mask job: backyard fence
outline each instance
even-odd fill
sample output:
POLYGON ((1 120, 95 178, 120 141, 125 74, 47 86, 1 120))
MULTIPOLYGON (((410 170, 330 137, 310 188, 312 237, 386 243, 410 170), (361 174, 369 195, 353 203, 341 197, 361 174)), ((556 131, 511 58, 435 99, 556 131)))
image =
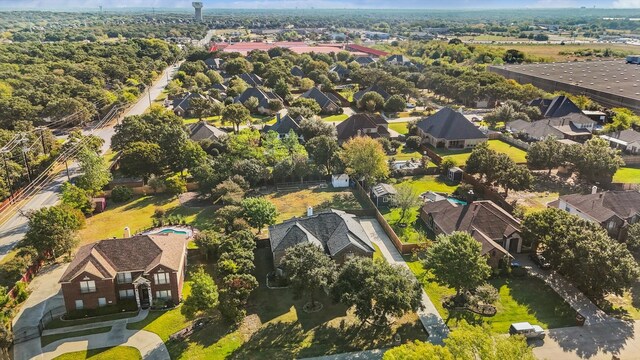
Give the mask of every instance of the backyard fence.
POLYGON ((508 136, 505 135, 501 133, 497 133, 499 134, 498 139, 507 143, 513 146, 520 148, 521 150, 528 151, 530 147, 530 144, 518 139, 508 136))
POLYGON ((622 158, 627 166, 636 166, 640 165, 640 155, 628 155, 622 154, 622 158))

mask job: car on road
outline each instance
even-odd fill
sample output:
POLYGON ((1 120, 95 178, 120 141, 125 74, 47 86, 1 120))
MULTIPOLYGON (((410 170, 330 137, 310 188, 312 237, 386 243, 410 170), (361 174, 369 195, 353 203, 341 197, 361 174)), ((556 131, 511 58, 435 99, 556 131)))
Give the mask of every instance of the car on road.
POLYGON ((527 322, 520 322, 518 323, 514 323, 510 325, 509 331, 510 335, 522 335, 528 339, 539 339, 541 340, 545 338, 546 334, 545 330, 541 328, 541 327, 537 325, 533 325, 527 322))
POLYGON ((551 264, 540 254, 536 253, 533 253, 529 255, 530 259, 540 268, 543 269, 547 269, 551 268, 551 264))

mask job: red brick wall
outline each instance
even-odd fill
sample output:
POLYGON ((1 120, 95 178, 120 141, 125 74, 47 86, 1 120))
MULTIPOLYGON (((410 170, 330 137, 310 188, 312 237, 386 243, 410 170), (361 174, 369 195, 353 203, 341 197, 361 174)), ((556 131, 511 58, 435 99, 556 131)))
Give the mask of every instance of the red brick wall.
POLYGON ((83 300, 85 310, 86 309, 98 308, 98 299, 104 297, 106 300, 106 305, 112 305, 117 303, 117 294, 116 294, 113 280, 102 280, 101 278, 87 274, 82 274, 69 283, 63 283, 62 286, 63 295, 67 312, 76 310, 75 305, 75 300, 83 300), (96 284, 96 291, 91 293, 81 293, 80 284, 85 278, 89 278, 89 280, 94 280, 96 284))
POLYGON ((157 267, 150 272, 148 277, 151 281, 151 286, 152 296, 154 300, 156 297, 156 291, 169 290, 171 291, 172 301, 177 305, 181 300, 181 286, 182 282, 180 278, 182 272, 179 274, 170 270, 170 269, 161 267, 157 267), (169 273, 170 283, 168 284, 156 284, 154 274, 161 272, 169 273), (162 269, 164 271, 159 271, 162 269))

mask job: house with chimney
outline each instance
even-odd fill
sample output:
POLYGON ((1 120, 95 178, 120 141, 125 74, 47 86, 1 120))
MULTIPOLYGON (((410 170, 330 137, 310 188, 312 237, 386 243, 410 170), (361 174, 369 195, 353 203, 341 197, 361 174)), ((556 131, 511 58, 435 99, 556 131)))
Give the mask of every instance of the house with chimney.
POLYGON ((254 87, 249 87, 244 92, 234 99, 234 103, 244 104, 249 98, 254 97, 258 100, 258 105, 257 112, 261 114, 274 114, 275 112, 270 107, 270 101, 278 101, 283 102, 282 98, 273 92, 264 90, 260 88, 254 87))
POLYGON ((280 113, 276 113, 276 122, 271 125, 264 125, 263 132, 275 131, 281 139, 289 136, 292 131, 297 135, 300 141, 304 141, 300 128, 300 124, 305 118, 300 115, 294 119, 294 118, 287 114, 282 117, 280 113))
POLYGON ((337 114, 342 112, 341 102, 334 94, 322 92, 318 87, 313 87, 307 91, 300 96, 302 98, 311 99, 316 101, 319 105, 321 109, 321 114, 337 114))
POLYGON ((628 227, 632 224, 636 223, 640 221, 640 192, 635 190, 621 191, 611 191, 597 192, 597 188, 594 187, 591 194, 572 194, 560 196, 559 199, 548 204, 548 206, 560 209, 584 219, 598 223, 606 230, 611 237, 620 241, 626 240, 628 227))
POLYGON ((390 133, 388 130, 388 121, 378 114, 359 113, 351 116, 336 126, 336 132, 339 143, 342 143, 356 136, 368 136, 373 138, 390 137, 390 133))
POLYGON ((564 139, 582 143, 590 139, 597 123, 582 113, 570 113, 563 116, 543 119, 531 122, 523 120, 517 120, 511 121, 505 124, 505 129, 521 139, 529 142, 540 141, 550 136, 554 137, 559 140, 564 139))
POLYGON ((93 309, 116 304, 121 301, 135 301, 139 308, 147 308, 157 300, 178 304, 182 301, 182 289, 184 282, 187 260, 187 239, 185 235, 172 233, 168 234, 138 235, 121 239, 108 239, 81 246, 59 281, 61 285, 64 302, 67 312, 86 309, 93 309))
POLYGON ((487 141, 489 138, 461 113, 450 108, 446 107, 434 114, 417 122, 418 134, 423 138, 423 142, 435 148, 456 149, 462 149, 473 148, 479 144, 487 141))

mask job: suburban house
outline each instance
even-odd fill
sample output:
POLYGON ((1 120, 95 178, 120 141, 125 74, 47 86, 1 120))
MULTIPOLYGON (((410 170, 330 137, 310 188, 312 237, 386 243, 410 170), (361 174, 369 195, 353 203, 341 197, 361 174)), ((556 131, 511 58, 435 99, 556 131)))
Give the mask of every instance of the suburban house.
POLYGON ((290 131, 292 131, 297 135, 300 140, 303 140, 299 125, 305 118, 300 115, 294 119, 288 114, 282 117, 281 117, 280 113, 276 113, 276 123, 269 125, 265 125, 262 132, 274 131, 278 134, 279 138, 283 138, 289 135, 290 131))
POLYGON ((121 300, 135 301, 139 307, 147 308, 156 299, 166 300, 178 304, 182 299, 182 290, 186 268, 186 239, 184 235, 172 234, 156 234, 154 235, 140 235, 128 238, 103 240, 81 247, 60 279, 66 310, 71 311, 85 309, 92 309, 104 306, 117 304, 121 300))
POLYGON ((402 65, 406 66, 413 65, 412 61, 407 57, 405 55, 401 55, 397 54, 399 55, 393 55, 389 56, 386 60, 387 63, 391 65, 402 65))
POLYGON ((269 236, 274 265, 278 267, 288 248, 301 243, 311 243, 321 248, 335 261, 340 265, 353 256, 372 257, 375 250, 368 236, 356 216, 345 212, 333 209, 326 212, 322 212, 314 215, 310 208, 306 217, 291 219, 269 227, 269 236))
POLYGON ((640 221, 640 192, 631 190, 627 191, 607 191, 598 193, 594 192, 586 195, 578 194, 562 195, 559 199, 548 204, 549 207, 555 207, 588 220, 593 221, 599 224, 615 239, 623 241, 626 239, 628 226, 640 221))
POLYGON ((381 95, 385 102, 387 101, 390 96, 388 93, 377 85, 372 85, 372 86, 354 93, 353 97, 353 101, 357 103, 366 93, 371 92, 375 92, 381 95))
POLYGON ((479 144, 487 141, 487 136, 462 114, 452 109, 447 107, 430 116, 419 121, 417 125, 419 135, 423 138, 423 142, 428 144, 435 148, 460 149, 472 148, 479 144))
POLYGON ((373 57, 367 56, 361 56, 356 58, 353 60, 361 66, 367 66, 372 64, 376 62, 376 61, 373 57))
POLYGON ((392 185, 384 183, 379 183, 372 187, 370 195, 372 200, 376 205, 376 207, 380 207, 380 205, 391 207, 395 196, 397 193, 397 191, 392 185))
POLYGON ((187 125, 190 139, 194 141, 211 140, 218 140, 223 137, 228 135, 226 132, 216 127, 209 124, 205 121, 199 121, 199 122, 187 125))
POLYGON ((350 75, 351 71, 347 68, 341 65, 334 65, 329 71, 337 74, 338 77, 340 81, 346 81, 350 75))
POLYGON ((305 77, 305 74, 303 70, 298 66, 293 66, 290 71, 290 73, 291 75, 296 77, 303 78, 305 77))
POLYGON ((212 99, 204 95, 190 92, 187 92, 180 95, 174 97, 170 100, 165 100, 165 105, 171 108, 175 114, 182 117, 187 116, 192 116, 191 100, 195 98, 202 99, 206 99, 217 102, 217 100, 212 99))
POLYGON ((209 58, 205 60, 204 61, 204 62, 208 69, 213 70, 222 70, 224 62, 224 60, 220 58, 209 58))
POLYGON ((496 204, 489 200, 479 201, 464 205, 448 200, 437 201, 425 203, 421 208, 419 216, 429 229, 437 235, 442 234, 450 234, 456 231, 465 231, 472 235, 482 246, 482 254, 486 256, 489 265, 495 268, 499 266, 502 260, 507 260, 512 257, 511 253, 520 253, 523 247, 520 226, 520 222, 496 204))
POLYGON ((532 100, 529 104, 529 106, 534 106, 539 108, 542 115, 546 118, 552 118, 565 116, 569 114, 576 113, 582 113, 582 110, 576 105, 566 96, 558 96, 552 99, 548 99, 540 98, 532 100))
POLYGON ((316 87, 313 87, 301 95, 302 99, 303 98, 316 100, 315 101, 319 104, 321 109, 321 113, 326 114, 337 114, 342 110, 340 105, 340 101, 334 94, 330 93, 325 93, 316 87))
POLYGON ((282 98, 273 92, 265 91, 259 88, 253 87, 249 87, 244 92, 234 99, 234 103, 244 104, 249 98, 254 97, 258 100, 259 104, 257 111, 262 114, 272 114, 275 112, 269 108, 269 102, 273 100, 278 100, 282 102, 282 98))
POLYGON ((624 152, 635 155, 640 154, 640 133, 632 129, 626 129, 626 130, 605 134, 600 135, 600 138, 607 140, 612 148, 621 150, 624 152))
POLYGON ((252 73, 243 73, 237 76, 244 81, 251 87, 256 87, 264 85, 264 82, 262 78, 252 73))
POLYGON ((374 138, 385 137, 389 138, 390 134, 388 130, 388 122, 379 114, 358 113, 351 116, 336 126, 337 137, 339 142, 341 143, 356 136, 368 136, 374 138))
POLYGON ((552 136, 558 139, 565 139, 572 140, 576 142, 583 142, 591 138, 596 122, 581 113, 571 113, 564 116, 544 119, 536 121, 530 122, 522 120, 516 120, 509 122, 505 125, 506 130, 527 141, 540 141, 547 137, 552 136))

